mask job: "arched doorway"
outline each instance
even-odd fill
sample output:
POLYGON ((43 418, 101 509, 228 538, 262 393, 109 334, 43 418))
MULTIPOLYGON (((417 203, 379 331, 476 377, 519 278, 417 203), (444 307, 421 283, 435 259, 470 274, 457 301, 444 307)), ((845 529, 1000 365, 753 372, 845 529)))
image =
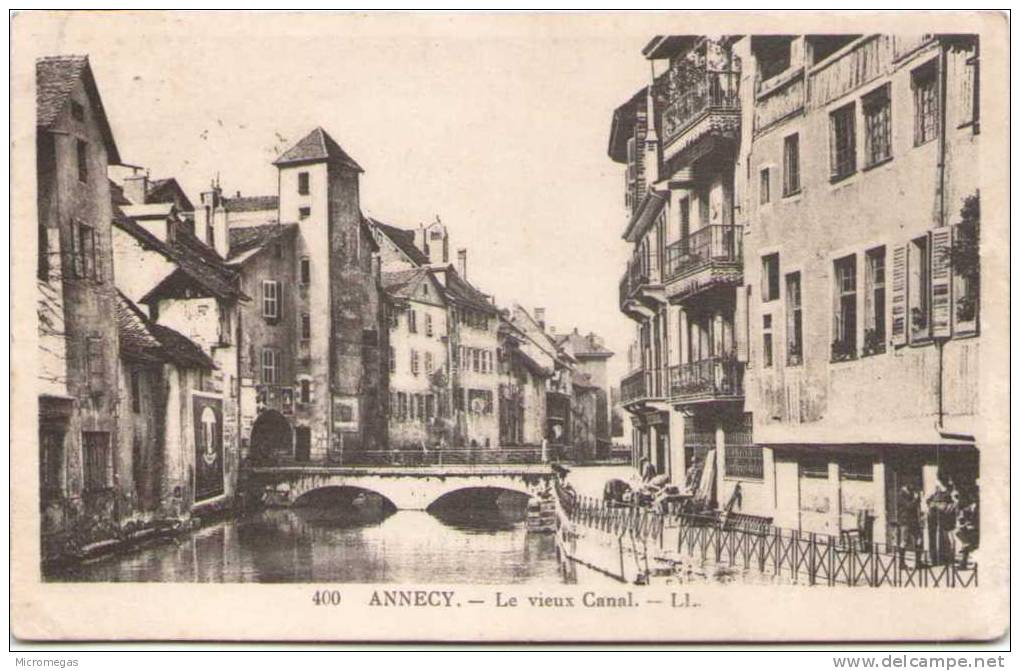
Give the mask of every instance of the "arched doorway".
POLYGON ((266 410, 257 417, 252 428, 251 437, 251 449, 253 459, 260 462, 270 462, 276 460, 291 460, 294 455, 294 440, 292 427, 287 419, 281 414, 274 410, 266 410))

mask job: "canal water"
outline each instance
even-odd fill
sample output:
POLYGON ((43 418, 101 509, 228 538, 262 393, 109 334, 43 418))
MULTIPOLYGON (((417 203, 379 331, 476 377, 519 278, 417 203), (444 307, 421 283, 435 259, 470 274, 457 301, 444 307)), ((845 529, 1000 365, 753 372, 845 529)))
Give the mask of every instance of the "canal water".
MULTIPOLYGON (((434 506, 428 511, 394 511, 381 499, 366 493, 344 490, 312 499, 308 505, 286 509, 266 509, 209 524, 180 539, 139 548, 122 555, 50 571, 46 578, 55 581, 137 582, 225 582, 456 583, 503 584, 532 583, 609 583, 611 578, 558 559, 554 534, 529 532, 524 521, 526 498, 520 495, 483 490, 470 491, 434 506)), ((591 467, 571 476, 579 492, 597 491, 606 478, 621 472, 618 467, 591 467)))

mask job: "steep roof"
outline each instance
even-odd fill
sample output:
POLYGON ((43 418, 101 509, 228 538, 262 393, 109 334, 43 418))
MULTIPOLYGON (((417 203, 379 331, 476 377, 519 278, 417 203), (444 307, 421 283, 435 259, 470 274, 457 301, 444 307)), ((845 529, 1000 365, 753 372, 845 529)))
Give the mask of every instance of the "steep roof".
POLYGON ((229 240, 229 249, 227 262, 231 264, 243 263, 252 257, 272 242, 297 231, 298 224, 280 224, 275 223, 257 226, 247 226, 230 228, 228 232, 229 240))
POLYGON ((216 367, 212 360, 197 344, 173 329, 151 322, 134 303, 118 290, 117 314, 119 342, 122 355, 135 360, 153 363, 168 362, 182 367, 212 369, 216 367))
POLYGON ((432 287, 434 293, 430 294, 429 299, 434 298, 438 304, 442 304, 442 299, 445 292, 442 286, 434 277, 432 271, 427 268, 414 268, 404 270, 385 272, 381 273, 381 280, 384 291, 393 298, 410 299, 421 301, 423 297, 417 293, 417 288, 427 281, 432 287))
POLYGON ((279 201, 278 196, 243 196, 245 197, 223 198, 223 206, 227 212, 246 212, 278 209, 279 201))
POLYGON ((446 294, 449 299, 460 304, 465 304, 476 309, 492 313, 498 313, 498 309, 491 303, 487 296, 459 275, 451 266, 446 270, 446 294))
POLYGON ((556 344, 561 347, 569 347, 571 352, 575 357, 580 359, 589 358, 610 358, 614 353, 595 340, 595 334, 590 334, 587 336, 581 335, 576 329, 572 332, 567 334, 560 334, 555 337, 556 344))
POLYGON ((171 244, 162 240, 125 213, 124 209, 114 202, 113 209, 113 225, 136 239, 144 249, 158 252, 177 266, 177 270, 143 297, 141 302, 146 303, 161 295, 160 289, 167 280, 176 275, 176 282, 184 277, 218 298, 231 299, 245 299, 244 294, 240 292, 236 285, 235 274, 215 251, 205 245, 187 230, 178 230, 171 244))
POLYGON ((429 265, 430 259, 415 245, 415 235, 414 231, 391 226, 374 219, 366 217, 369 226, 375 229, 385 236, 415 265, 429 265))
POLYGON ((146 193, 146 202, 150 203, 165 202, 174 202, 178 204, 178 208, 184 211, 191 211, 195 208, 192 203, 176 180, 173 177, 160 179, 150 181, 146 193))
POLYGON ((326 161, 340 164, 360 172, 364 171, 329 135, 323 128, 317 127, 297 143, 281 155, 274 163, 278 166, 301 163, 305 163, 326 161))
POLYGON ((62 55, 41 58, 36 61, 36 94, 37 128, 48 129, 52 127, 68 104, 72 93, 78 81, 82 81, 104 140, 109 164, 119 164, 121 159, 113 135, 87 56, 81 55, 62 55))

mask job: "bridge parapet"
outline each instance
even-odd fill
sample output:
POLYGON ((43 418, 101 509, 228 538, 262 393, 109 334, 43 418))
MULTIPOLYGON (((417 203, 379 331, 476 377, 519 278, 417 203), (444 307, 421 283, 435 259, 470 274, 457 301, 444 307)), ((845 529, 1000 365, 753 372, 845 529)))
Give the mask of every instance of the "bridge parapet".
POLYGON ((530 496, 547 488, 554 476, 551 466, 544 464, 487 464, 489 465, 377 466, 368 467, 358 466, 297 465, 252 467, 247 470, 250 485, 257 491, 268 494, 278 503, 286 505, 292 504, 311 491, 327 488, 356 488, 374 492, 388 499, 397 509, 424 510, 440 498, 457 490, 476 488, 494 488, 518 492, 530 496))

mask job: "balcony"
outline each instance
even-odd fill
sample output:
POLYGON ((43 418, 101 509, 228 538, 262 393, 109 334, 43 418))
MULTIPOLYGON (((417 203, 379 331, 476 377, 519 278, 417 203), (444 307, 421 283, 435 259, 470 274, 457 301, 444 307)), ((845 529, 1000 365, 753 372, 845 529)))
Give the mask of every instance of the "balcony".
POLYGON ((663 159, 668 161, 684 150, 700 140, 711 137, 721 137, 733 140, 738 139, 740 122, 739 71, 731 70, 712 71, 706 70, 695 70, 678 75, 678 84, 670 93, 666 107, 662 111, 661 120, 663 151, 663 159))
POLYGON ((621 401, 625 408, 632 412, 638 412, 648 408, 649 404, 663 401, 661 376, 650 370, 638 369, 627 375, 621 382, 621 401))
POLYGON ((711 225, 702 228, 682 239, 667 246, 664 277, 666 298, 675 302, 681 302, 714 287, 739 285, 742 281, 742 253, 743 231, 740 225, 711 225))
POLYGON ((669 369, 669 396, 671 402, 684 404, 717 401, 734 401, 743 399, 743 383, 744 363, 733 358, 716 357, 681 365, 674 366, 669 369))
POLYGON ((633 319, 642 321, 653 316, 660 305, 664 305, 666 301, 661 279, 657 255, 636 253, 628 263, 627 268, 619 283, 619 305, 622 312, 633 319))

